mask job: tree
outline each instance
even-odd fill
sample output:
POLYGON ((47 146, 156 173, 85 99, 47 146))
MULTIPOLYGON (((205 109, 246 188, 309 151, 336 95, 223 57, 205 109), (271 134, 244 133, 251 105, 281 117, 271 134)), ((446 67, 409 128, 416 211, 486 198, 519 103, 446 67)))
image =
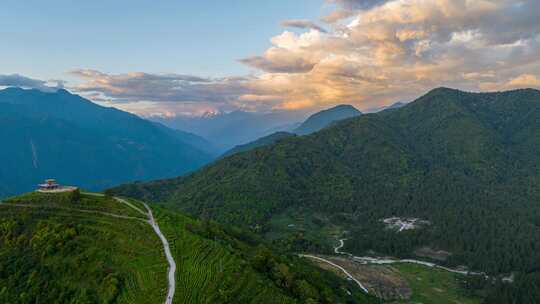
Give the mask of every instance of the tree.
POLYGON ((108 198, 112 198, 114 193, 113 192, 111 189, 106 189, 104 192, 105 197, 108 198))
POLYGON ((78 188, 76 189, 75 190, 71 192, 70 199, 73 202, 79 202, 81 198, 81 194, 79 189, 78 188))

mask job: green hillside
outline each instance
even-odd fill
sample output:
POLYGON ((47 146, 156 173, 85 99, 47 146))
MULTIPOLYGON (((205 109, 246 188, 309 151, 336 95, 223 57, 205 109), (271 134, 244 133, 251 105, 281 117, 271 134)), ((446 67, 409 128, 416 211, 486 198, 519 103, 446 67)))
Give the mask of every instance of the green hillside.
POLYGON ((496 93, 469 93, 442 88, 433 91, 402 108, 347 120, 312 135, 285 139, 276 144, 226 158, 187 177, 146 183, 132 184, 117 188, 117 192, 160 202, 219 222, 247 227, 293 250, 328 251, 335 242, 335 237, 344 231, 349 232, 345 249, 358 255, 374 253, 402 257, 415 257, 415 251, 423 246, 451 253, 441 263, 452 266, 465 265, 474 270, 493 274, 532 271, 540 259, 540 152, 540 91, 530 89, 496 93), (422 228, 400 232, 385 228, 381 220, 393 216, 418 218, 430 222, 422 228))
POLYGON ((155 303, 152 299, 164 297, 164 288, 167 283, 167 262, 162 256, 160 242, 144 219, 130 209, 110 199, 86 196, 74 202, 70 194, 45 195, 35 193, 8 200, 0 204, 0 302, 5 303, 155 303), (142 219, 122 219, 108 216, 96 212, 108 212, 142 219))
POLYGON ((312 115, 297 128, 294 131, 295 134, 302 135, 307 135, 318 131, 331 125, 336 122, 349 118, 355 117, 361 115, 362 113, 354 107, 350 105, 339 105, 329 109, 323 110, 312 115))
POLYGON ((294 136, 294 134, 287 132, 276 132, 266 136, 258 139, 252 142, 243 145, 239 145, 228 151, 223 154, 222 157, 226 157, 234 154, 251 150, 257 148, 272 144, 280 140, 294 136))
MULTIPOLYGON (((32 193, 0 202, 0 303, 163 303, 167 292, 167 263, 160 240, 146 221, 145 215, 112 198, 90 195, 32 193)), ((226 231, 216 224, 197 220, 160 208, 153 208, 155 217, 169 243, 177 266, 175 303, 370 303, 375 300, 366 297, 352 284, 329 272, 322 271, 302 259, 274 253, 255 237, 236 230, 226 231), (353 291, 353 296, 347 295, 346 289, 353 291)), ((135 200, 130 203, 144 211, 144 206, 135 200)))
POLYGON ((279 131, 242 145, 238 145, 224 153, 221 157, 226 157, 241 152, 243 152, 275 143, 280 140, 294 136, 295 134, 302 135, 307 135, 318 131, 341 120, 361 115, 362 113, 352 106, 348 105, 340 105, 335 107, 317 112, 306 119, 301 125, 294 129, 294 133, 279 131))

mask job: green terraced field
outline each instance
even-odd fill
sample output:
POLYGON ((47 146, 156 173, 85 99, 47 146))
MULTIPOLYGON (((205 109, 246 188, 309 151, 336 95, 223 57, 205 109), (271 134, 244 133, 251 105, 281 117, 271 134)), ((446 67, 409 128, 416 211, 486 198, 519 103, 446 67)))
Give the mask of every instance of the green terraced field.
MULTIPOLYGON (((31 193, 4 201, 0 206, 0 303, 144 303, 163 303, 167 292, 167 263, 161 243, 143 215, 115 199, 97 195, 49 194, 31 193)), ((245 231, 234 229, 227 230, 212 222, 198 220, 163 208, 152 206, 153 213, 162 231, 168 240, 177 266, 175 303, 376 303, 372 298, 364 296, 350 283, 330 272, 319 269, 295 256, 275 252, 257 237, 245 231)), ((143 211, 144 206, 140 201, 128 200, 143 211)))
POLYGON ((464 279, 463 275, 456 274, 440 269, 430 268, 420 265, 404 263, 394 265, 399 271, 403 277, 409 284, 413 291, 413 295, 411 300, 398 303, 425 304, 477 304, 482 302, 482 299, 472 298, 465 295, 465 291, 460 284, 464 279))
POLYGON ((178 269, 177 278, 177 291, 175 303, 224 303, 234 299, 234 303, 294 303, 292 299, 284 295, 267 279, 259 275, 249 267, 248 263, 236 254, 235 249, 231 248, 226 243, 216 240, 204 239, 184 227, 199 224, 187 217, 162 210, 156 210, 155 215, 163 232, 167 237, 176 260, 178 269))
POLYGON ((0 303, 156 303, 156 299, 164 298, 163 286, 167 285, 166 278, 167 263, 163 257, 161 244, 149 225, 140 220, 116 218, 97 213, 80 212, 76 210, 89 210, 137 216, 124 206, 110 199, 82 195, 80 202, 70 202, 68 194, 47 195, 34 193, 4 202, 0 208, 0 287, 0 303), (28 207, 10 206, 10 204, 29 205, 28 207))

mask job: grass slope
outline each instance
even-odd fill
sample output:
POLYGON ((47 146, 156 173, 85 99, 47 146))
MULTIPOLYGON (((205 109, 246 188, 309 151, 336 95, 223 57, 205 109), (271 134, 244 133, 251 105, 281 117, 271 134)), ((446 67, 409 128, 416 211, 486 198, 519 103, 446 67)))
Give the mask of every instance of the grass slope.
POLYGON ((421 265, 411 264, 404 263, 393 266, 399 270, 400 275, 408 282, 412 289, 413 293, 411 299, 406 301, 399 301, 395 303, 403 303, 448 304, 453 304, 457 303, 466 304, 480 304, 482 299, 466 294, 467 291, 463 288, 464 279, 463 275, 455 274, 439 269, 427 268, 421 265))
POLYGON ((5 201, 0 208, 0 302, 5 303, 155 303, 155 299, 165 298, 164 287, 167 283, 166 278, 167 263, 160 250, 161 244, 147 223, 138 220, 116 218, 98 213, 82 212, 77 210, 104 212, 137 216, 127 208, 110 199, 87 196, 83 196, 79 202, 72 202, 69 194, 48 195, 34 193, 5 201), (13 206, 17 204, 29 207, 13 206))

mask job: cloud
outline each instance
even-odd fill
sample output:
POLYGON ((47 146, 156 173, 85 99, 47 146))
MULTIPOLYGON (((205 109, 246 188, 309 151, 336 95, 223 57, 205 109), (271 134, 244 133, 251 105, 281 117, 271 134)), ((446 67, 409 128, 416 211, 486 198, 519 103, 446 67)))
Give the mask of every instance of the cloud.
POLYGON ((330 0, 329 2, 335 3, 339 6, 345 9, 349 10, 366 9, 370 9, 374 7, 379 6, 386 3, 386 2, 390 2, 390 0, 330 0))
POLYGON ((45 81, 31 78, 17 74, 13 74, 9 75, 0 75, 0 86, 7 87, 17 87, 38 89, 44 91, 55 91, 60 88, 63 88, 65 81, 59 80, 55 80, 45 81), (56 83, 56 85, 54 86, 47 85, 51 83, 56 83))
POLYGON ((293 20, 288 20, 281 22, 282 26, 286 27, 290 27, 302 29, 310 29, 326 33, 327 31, 323 28, 315 23, 311 21, 303 19, 291 19, 293 20))
POLYGON ((294 33, 286 31, 279 35, 272 38, 271 41, 275 46, 270 48, 261 56, 254 56, 242 59, 239 61, 249 66, 266 72, 279 73, 303 73, 311 71, 320 59, 316 50, 318 42, 324 33, 316 30, 311 30, 299 37, 294 33))
POLYGON ((236 78, 202 78, 191 75, 131 73, 113 75, 91 70, 82 70, 73 72, 85 81, 76 88, 83 92, 134 106, 137 101, 152 102, 154 109, 173 109, 202 107, 261 110, 276 109, 321 108, 343 103, 353 104, 360 109, 376 108, 393 103, 397 100, 411 100, 435 87, 446 86, 472 91, 505 89, 530 86, 537 87, 540 73, 540 0, 397 0, 375 1, 333 0, 332 12, 325 17, 330 24, 328 31, 322 31, 307 20, 288 20, 284 24, 305 30, 297 32, 284 31, 270 40, 272 45, 263 52, 239 61, 253 69, 252 76, 236 78))
POLYGON ((540 87, 540 79, 538 76, 531 74, 523 74, 513 79, 508 82, 507 86, 515 88, 517 87, 526 88, 540 87))
POLYGON ((333 11, 326 15, 321 18, 322 21, 331 24, 335 23, 339 21, 350 17, 358 13, 359 10, 365 10, 370 9, 374 7, 382 5, 390 1, 391 0, 327 0, 327 2, 335 4, 339 8, 333 11))
POLYGON ((239 61, 249 66, 260 69, 267 72, 286 73, 297 73, 308 72, 314 67, 315 63, 307 61, 300 57, 295 57, 290 51, 275 49, 276 50, 271 50, 264 56, 254 56, 242 59, 239 61))
POLYGON ((273 45, 262 54, 243 60, 248 66, 260 69, 262 74, 252 81, 252 86, 266 95, 282 96, 282 102, 276 108, 317 107, 339 103, 352 103, 362 109, 414 98, 434 87, 445 85, 468 90, 501 89, 535 83, 531 75, 540 74, 540 1, 480 0, 400 0, 378 1, 335 1, 336 8, 330 15, 334 14, 332 30, 325 33, 310 29, 303 33, 284 32, 271 40, 273 45), (340 22, 344 18, 348 18, 345 24, 340 22))
POLYGON ((326 23, 333 24, 339 21, 353 16, 355 13, 354 11, 341 9, 340 10, 336 10, 331 12, 325 16, 321 17, 321 20, 326 23))
POLYGON ((69 72, 74 76, 81 78, 84 82, 74 87, 73 90, 91 95, 96 99, 99 95, 119 103, 124 103, 141 101, 164 102, 224 102, 236 99, 246 92, 246 83, 249 78, 236 77, 213 79, 189 75, 171 74, 155 74, 136 72, 121 74, 108 74, 95 70, 82 69, 69 72))

